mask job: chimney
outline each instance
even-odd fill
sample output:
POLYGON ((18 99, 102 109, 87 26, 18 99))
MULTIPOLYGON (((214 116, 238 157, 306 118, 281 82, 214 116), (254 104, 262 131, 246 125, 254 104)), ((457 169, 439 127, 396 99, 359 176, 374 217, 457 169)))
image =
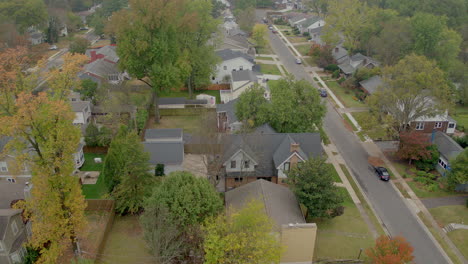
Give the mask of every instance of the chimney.
POLYGON ((97 51, 91 51, 90 53, 91 57, 91 61, 93 61, 97 59, 96 52, 97 51))
MULTIPOLYGON (((290 160, 290 168, 292 168, 296 167, 299 161, 299 158, 295 155, 293 155, 290 160)), ((291 153, 300 151, 299 150, 299 144, 295 143, 291 143, 290 147, 290 151, 291 153)))
POLYGON ((335 53, 338 53, 339 49, 338 47, 335 47, 335 53))
POLYGON ((297 143, 291 143, 290 147, 290 151, 291 153, 296 152, 300 151, 299 150, 299 144, 297 143))
POLYGON ((365 58, 363 62, 364 66, 367 64, 367 58, 365 58))

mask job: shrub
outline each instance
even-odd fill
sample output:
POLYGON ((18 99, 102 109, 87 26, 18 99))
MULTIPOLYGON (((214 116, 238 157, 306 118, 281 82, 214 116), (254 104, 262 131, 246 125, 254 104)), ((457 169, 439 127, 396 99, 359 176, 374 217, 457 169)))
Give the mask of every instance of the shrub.
POLYGON ((341 78, 337 80, 338 84, 340 84, 340 85, 346 80, 345 77, 341 77, 341 78))
POLYGON ((438 186, 437 183, 433 183, 429 184, 426 188, 429 192, 434 192, 438 190, 438 186))
POLYGON ((303 35, 305 37, 310 37, 310 36, 309 32, 304 32, 303 35))
POLYGON ((327 65, 324 69, 325 70, 331 72, 339 71, 339 67, 335 64, 331 64, 327 65))
POLYGON ((420 160, 416 160, 414 164, 415 164, 415 166, 418 170, 422 170, 427 172, 433 170, 437 164, 438 161, 440 156, 439 152, 436 145, 431 145, 426 148, 426 149, 430 151, 428 157, 422 157, 420 160))
POLYGON ((164 170, 164 164, 157 164, 155 168, 155 176, 163 176, 165 175, 164 170))
POLYGON ((344 206, 340 206, 338 207, 333 209, 331 213, 331 217, 333 218, 337 216, 340 216, 344 214, 344 208, 345 210, 344 206))
POLYGON ((136 115, 136 121, 138 130, 138 134, 139 133, 145 128, 148 117, 148 111, 145 109, 138 109, 136 115))
POLYGON ((339 70, 335 70, 332 74, 332 77, 336 79, 340 77, 340 71, 339 70))

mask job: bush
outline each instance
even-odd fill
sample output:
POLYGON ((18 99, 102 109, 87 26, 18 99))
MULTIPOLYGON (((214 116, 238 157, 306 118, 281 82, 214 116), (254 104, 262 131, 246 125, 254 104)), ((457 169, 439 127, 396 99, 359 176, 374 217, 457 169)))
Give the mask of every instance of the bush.
POLYGON ((155 168, 155 176, 163 176, 165 175, 164 170, 164 164, 157 164, 155 168))
POLYGON ((72 54, 78 53, 81 54, 85 54, 87 48, 89 47, 90 43, 87 39, 79 37, 77 37, 70 43, 69 50, 72 54))
POLYGON ((344 214, 344 208, 345 210, 344 206, 340 206, 338 207, 333 209, 331 213, 331 217, 333 218, 337 216, 340 216, 344 214))
POLYGON ((340 77, 340 71, 339 70, 335 70, 332 74, 332 77, 336 79, 340 77))
POLYGON ((340 84, 340 85, 346 80, 345 77, 341 77, 341 78, 337 80, 338 84, 340 84))
POLYGON ((429 157, 425 158, 421 158, 420 160, 416 160, 414 164, 415 164, 415 166, 418 170, 422 170, 427 172, 433 170, 437 164, 438 161, 440 156, 439 152, 436 145, 431 145, 426 148, 426 149, 430 151, 430 153, 429 157))
POLYGON ((147 120, 148 120, 148 111, 145 109, 138 109, 136 115, 136 120, 138 132, 139 133, 145 128, 147 120))
POLYGON ((310 37, 310 36, 309 32, 304 32, 302 35, 305 37, 310 37))
POLYGON ((324 69, 325 70, 331 72, 339 71, 339 67, 335 64, 331 64, 327 65, 324 69))

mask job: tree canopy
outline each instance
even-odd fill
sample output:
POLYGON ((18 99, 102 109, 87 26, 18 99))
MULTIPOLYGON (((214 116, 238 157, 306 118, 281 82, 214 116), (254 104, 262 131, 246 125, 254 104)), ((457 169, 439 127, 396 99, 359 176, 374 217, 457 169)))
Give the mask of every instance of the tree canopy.
POLYGON ((449 185, 453 188, 454 188, 459 184, 464 184, 468 183, 468 148, 465 148, 463 152, 459 154, 456 158, 451 161, 450 162, 450 169, 447 175, 448 175, 448 179, 449 185))
POLYGON ((411 263, 414 259, 413 253, 414 249, 403 237, 399 236, 392 238, 382 235, 377 239, 374 247, 366 250, 366 254, 370 259, 372 263, 379 264, 407 263, 411 263))
POLYGON ((235 113, 238 119, 242 121, 246 125, 252 123, 254 127, 259 126, 263 124, 269 120, 270 104, 264 96, 265 90, 264 88, 257 84, 256 84, 244 92, 240 95, 235 106, 235 113))
POLYGON ((48 15, 46 7, 43 0, 18 0, 12 1, 6 0, 2 0, 0 3, 0 15, 9 20, 13 21, 18 28, 21 33, 24 33, 27 28, 31 26, 39 25, 46 22, 48 15))

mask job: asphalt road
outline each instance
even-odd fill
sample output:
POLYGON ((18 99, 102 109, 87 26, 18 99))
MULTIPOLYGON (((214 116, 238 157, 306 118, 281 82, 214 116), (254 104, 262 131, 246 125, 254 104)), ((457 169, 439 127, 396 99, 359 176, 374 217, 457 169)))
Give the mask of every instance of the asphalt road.
MULTIPOLYGON (((405 203, 391 186, 388 182, 381 182, 369 168, 367 159, 368 155, 357 136, 356 136, 345 128, 343 120, 327 100, 327 114, 324 120, 324 128, 333 143, 334 143, 346 162, 353 172, 362 188, 372 203, 375 209, 392 236, 400 235, 406 238, 414 248, 414 254, 416 263, 423 264, 442 264, 447 262, 440 251, 420 225, 405 203)), ((293 74, 298 79, 304 79, 310 82, 315 83, 306 71, 304 67, 295 63, 295 57, 286 45, 282 42, 278 36, 270 32, 269 35, 272 48, 289 73, 293 74)))

